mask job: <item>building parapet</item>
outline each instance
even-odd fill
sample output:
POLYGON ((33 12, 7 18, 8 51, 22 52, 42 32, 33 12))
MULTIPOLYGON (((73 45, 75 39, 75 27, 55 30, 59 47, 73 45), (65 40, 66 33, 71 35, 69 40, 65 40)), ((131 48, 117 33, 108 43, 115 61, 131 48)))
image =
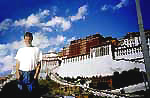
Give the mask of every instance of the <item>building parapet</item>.
POLYGON ((74 63, 82 61, 89 59, 94 59, 96 57, 109 55, 113 54, 111 52, 111 45, 106 45, 102 46, 93 48, 90 48, 90 53, 77 56, 73 57, 63 58, 62 62, 65 64, 70 63, 74 63))

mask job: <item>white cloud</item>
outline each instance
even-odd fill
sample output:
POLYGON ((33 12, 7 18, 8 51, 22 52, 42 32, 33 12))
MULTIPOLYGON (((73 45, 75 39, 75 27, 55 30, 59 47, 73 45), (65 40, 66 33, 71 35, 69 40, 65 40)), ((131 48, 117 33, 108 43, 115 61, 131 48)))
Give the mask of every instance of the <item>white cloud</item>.
MULTIPOLYGON (((69 30, 72 26, 73 21, 76 21, 81 19, 85 19, 85 15, 87 14, 87 5, 85 5, 81 6, 78 10, 78 11, 75 15, 75 16, 62 17, 58 16, 54 16, 50 13, 56 14, 56 11, 59 9, 55 6, 54 6, 50 9, 53 11, 51 11, 47 9, 43 10, 43 12, 40 8, 38 13, 33 13, 28 16, 28 17, 17 20, 6 19, 0 23, 0 27, 1 35, 3 35, 7 32, 4 31, 10 30, 9 31, 13 31, 19 28, 23 29, 23 28, 27 30, 32 28, 29 27, 37 28, 37 31, 44 32, 51 32, 59 30, 60 31, 64 31, 69 30), (12 28, 11 30, 8 29, 12 28), (20 27, 18 27, 19 25, 20 27)), ((68 11, 70 10, 68 9, 67 9, 68 11)), ((34 30, 36 30, 35 28, 34 30)), ((21 30, 23 31, 25 30, 21 30)))
POLYGON ((58 45, 64 44, 64 42, 66 39, 67 38, 61 35, 57 35, 57 37, 55 38, 51 37, 53 38, 50 38, 50 41, 51 45, 60 46, 58 45))
POLYGON ((65 31, 69 29, 70 29, 71 25, 71 22, 69 21, 63 21, 62 25, 60 26, 64 29, 62 30, 65 31))
POLYGON ((10 45, 10 47, 8 48, 13 49, 18 49, 24 46, 24 43, 23 36, 21 41, 15 41, 8 45, 10 45))
POLYGON ((45 10, 40 13, 39 14, 39 15, 44 16, 49 16, 50 15, 50 11, 46 9, 47 10, 45 10))
POLYGON ((120 2, 115 5, 109 4, 105 4, 101 7, 101 11, 105 11, 109 9, 116 10, 126 6, 128 4, 128 0, 120 0, 120 2))
POLYGON ((17 50, 22 47, 24 46, 23 39, 23 38, 22 36, 22 40, 18 41, 13 41, 12 43, 4 44, 0 44, 0 64, 1 62, 3 66, 1 66, 0 72, 4 72, 8 70, 12 70, 12 66, 15 66, 15 59, 14 58, 16 54, 16 50, 17 50))
POLYGON ((51 49, 47 52, 56 52, 56 48, 57 50, 56 46, 55 48, 49 48, 51 49))
POLYGON ((20 41, 13 41, 12 43, 4 44, 0 44, 0 57, 3 57, 8 56, 8 52, 9 54, 9 55, 13 56, 13 51, 17 50, 22 47, 24 46, 23 39, 20 41))
POLYGON ((8 51, 7 46, 9 45, 7 44, 0 44, 0 56, 4 56, 7 55, 8 51))
POLYGON ((108 8, 108 4, 107 6, 106 4, 102 6, 101 9, 103 11, 104 11, 108 10, 109 6, 108 8))
POLYGON ((27 19, 22 19, 18 21, 15 21, 16 26, 24 26, 29 27, 40 23, 40 17, 36 15, 32 14, 30 16, 29 15, 27 19))
POLYGON ((32 26, 32 25, 40 23, 39 22, 39 17, 32 14, 32 15, 27 18, 26 25, 32 26))
POLYGON ((52 32, 53 30, 49 27, 44 27, 42 28, 43 32, 52 32))
POLYGON ((37 26, 39 27, 44 31, 52 32, 52 27, 55 28, 60 28, 64 31, 68 30, 68 28, 69 30, 71 26, 71 22, 68 20, 67 20, 63 17, 57 17, 59 16, 52 17, 52 19, 47 22, 41 22, 40 19, 45 18, 43 17, 48 16, 50 11, 48 10, 44 10, 44 11, 38 14, 31 14, 31 15, 26 18, 28 19, 20 19, 18 22, 16 19, 15 24, 17 26, 26 26, 27 28, 31 26, 37 26))
POLYGON ((22 19, 18 21, 16 19, 15 24, 17 26, 24 26, 26 24, 26 20, 24 19, 22 19))
POLYGON ((127 1, 128 0, 121 0, 118 4, 113 7, 114 10, 119 9, 126 5, 127 1))
POLYGON ((63 50, 63 48, 62 48, 58 46, 59 47, 56 47, 52 48, 54 47, 50 48, 51 49, 47 52, 59 52, 63 50))
POLYGON ((56 17, 54 17, 49 21, 45 24, 42 24, 46 26, 53 27, 53 28, 56 27, 61 27, 63 30, 64 31, 68 30, 71 26, 71 22, 66 20, 62 17, 54 16, 56 17))
POLYGON ((6 19, 0 23, 0 31, 4 30, 8 30, 10 25, 12 25, 12 23, 13 23, 11 19, 6 19))
POLYGON ((64 40, 67 38, 61 35, 58 35, 56 39, 56 43, 57 41, 58 45, 64 43, 64 40))
POLYGON ((73 37, 71 39, 70 37, 67 41, 67 44, 71 44, 69 43, 77 38, 73 37))
POLYGON ((4 65, 1 69, 0 71, 3 71, 12 70, 12 66, 16 63, 13 61, 15 61, 13 56, 12 55, 8 55, 4 57, 0 57, 0 62, 4 64, 4 65))
POLYGON ((46 17, 44 16, 49 16, 50 15, 50 11, 46 9, 42 11, 40 11, 40 12, 36 14, 32 14, 26 18, 18 20, 17 20, 13 23, 17 26, 26 26, 27 28, 31 26, 41 26, 41 22, 42 24, 41 20, 44 18, 46 17))
POLYGON ((32 15, 27 18, 26 24, 30 26, 35 25, 33 24, 38 24, 39 22, 39 17, 32 14, 32 15))
POLYGON ((78 10, 77 14, 74 16, 63 17, 57 16, 53 16, 49 13, 57 14, 56 13, 56 12, 58 9, 56 6, 52 7, 52 11, 50 12, 50 10, 46 9, 42 11, 41 12, 41 8, 39 12, 40 13, 33 13, 27 17, 22 19, 17 20, 16 19, 13 23, 12 20, 8 19, 4 20, 0 25, 0 30, 8 30, 9 26, 14 26, 14 28, 18 26, 20 26, 27 29, 27 30, 31 27, 33 26, 39 28, 37 29, 41 29, 37 31, 44 32, 52 32, 52 31, 57 29, 61 31, 65 31, 70 29, 72 25, 72 22, 75 21, 82 19, 84 20, 85 18, 86 13, 87 15, 87 5, 83 5, 85 6, 81 6, 78 10), (49 17, 51 18, 49 21, 49 17))
POLYGON ((74 16, 70 16, 71 21, 77 21, 75 20, 85 19, 85 15, 87 14, 87 5, 84 5, 78 9, 78 13, 74 16))
POLYGON ((36 32, 38 33, 34 33, 33 36, 33 40, 32 44, 37 47, 42 48, 48 48, 46 47, 50 46, 50 42, 47 36, 46 37, 43 33, 39 32, 36 32))
POLYGON ((70 43, 71 41, 77 39, 75 37, 67 38, 61 35, 59 35, 55 38, 51 38, 50 41, 53 42, 51 45, 55 45, 55 47, 51 48, 50 48, 49 52, 61 51, 64 49, 62 47, 65 45, 70 43), (61 47, 60 48, 60 46, 61 46, 61 47))

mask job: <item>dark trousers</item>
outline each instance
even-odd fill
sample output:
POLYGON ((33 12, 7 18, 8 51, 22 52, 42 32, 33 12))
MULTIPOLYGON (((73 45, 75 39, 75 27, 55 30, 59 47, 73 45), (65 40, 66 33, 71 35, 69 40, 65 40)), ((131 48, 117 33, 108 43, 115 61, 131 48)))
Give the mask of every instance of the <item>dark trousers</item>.
POLYGON ((18 87, 21 92, 22 92, 21 95, 25 97, 26 96, 36 95, 35 94, 36 89, 38 89, 38 80, 36 80, 34 79, 35 71, 36 70, 28 71, 23 71, 19 70, 20 78, 18 81, 18 87))

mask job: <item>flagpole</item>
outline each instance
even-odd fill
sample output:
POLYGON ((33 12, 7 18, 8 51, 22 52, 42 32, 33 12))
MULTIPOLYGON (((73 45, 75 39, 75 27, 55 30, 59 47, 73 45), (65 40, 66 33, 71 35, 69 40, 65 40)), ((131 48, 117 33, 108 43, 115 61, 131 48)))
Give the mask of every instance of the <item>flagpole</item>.
POLYGON ((139 0, 136 0, 136 6, 138 21, 140 34, 141 40, 142 44, 141 42, 143 53, 144 59, 146 72, 148 80, 148 85, 150 88, 150 59, 147 45, 146 40, 145 34, 143 26, 143 23, 141 11, 140 4, 139 0))

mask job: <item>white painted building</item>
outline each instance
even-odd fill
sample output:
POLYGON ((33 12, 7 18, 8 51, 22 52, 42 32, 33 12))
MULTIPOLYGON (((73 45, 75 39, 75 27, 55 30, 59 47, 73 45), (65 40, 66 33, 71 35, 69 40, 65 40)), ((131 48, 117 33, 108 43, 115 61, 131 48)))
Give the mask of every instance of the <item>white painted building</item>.
MULTIPOLYGON (((94 48, 91 48, 90 50, 90 54, 84 55, 79 56, 70 58, 64 58, 61 65, 57 70, 58 74, 62 76, 63 77, 68 77, 66 76, 73 77, 82 76, 86 77, 90 77, 98 75, 106 76, 107 75, 111 75, 116 71, 120 72, 129 70, 135 68, 139 68, 141 72, 142 71, 145 71, 145 67, 142 50, 141 44, 141 40, 139 36, 138 35, 127 38, 125 38, 121 41, 123 42, 120 46, 116 47, 112 47, 111 45, 107 45, 94 48), (112 51, 112 48, 114 48, 114 51, 112 51)), ((147 42, 150 50, 150 41, 149 37, 147 37, 147 42)))

